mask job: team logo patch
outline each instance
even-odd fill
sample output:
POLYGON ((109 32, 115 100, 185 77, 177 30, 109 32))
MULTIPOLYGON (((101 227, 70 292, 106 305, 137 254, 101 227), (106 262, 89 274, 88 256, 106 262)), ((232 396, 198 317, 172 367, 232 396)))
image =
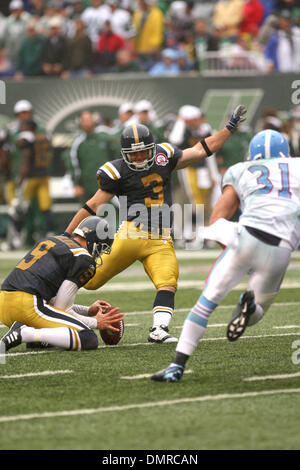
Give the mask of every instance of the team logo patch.
POLYGON ((166 166, 168 163, 168 159, 166 155, 161 153, 160 153, 155 156, 156 165, 157 164, 162 166, 166 166))

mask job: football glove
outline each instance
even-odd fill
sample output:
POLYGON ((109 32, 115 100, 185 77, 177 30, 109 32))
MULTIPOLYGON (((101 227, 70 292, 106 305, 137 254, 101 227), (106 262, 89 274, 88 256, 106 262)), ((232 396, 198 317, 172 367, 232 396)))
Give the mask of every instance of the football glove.
POLYGON ((245 121, 246 117, 245 115, 247 111, 245 107, 242 105, 238 105, 231 115, 227 124, 226 127, 230 132, 234 132, 237 128, 240 123, 244 121, 245 121))

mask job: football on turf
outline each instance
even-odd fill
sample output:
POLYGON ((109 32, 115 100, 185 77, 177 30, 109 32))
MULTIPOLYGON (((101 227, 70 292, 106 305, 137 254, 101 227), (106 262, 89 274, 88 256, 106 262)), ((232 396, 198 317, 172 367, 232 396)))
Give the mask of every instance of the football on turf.
MULTIPOLYGON (((108 345, 114 345, 118 344, 122 337, 124 333, 124 323, 123 319, 119 321, 118 320, 117 325, 113 325, 117 327, 118 327, 118 331, 114 331, 109 329, 102 330, 98 330, 100 331, 100 335, 104 343, 108 345)), ((114 308, 114 307, 110 306, 112 307, 108 307, 104 313, 108 313, 110 310, 114 308)))

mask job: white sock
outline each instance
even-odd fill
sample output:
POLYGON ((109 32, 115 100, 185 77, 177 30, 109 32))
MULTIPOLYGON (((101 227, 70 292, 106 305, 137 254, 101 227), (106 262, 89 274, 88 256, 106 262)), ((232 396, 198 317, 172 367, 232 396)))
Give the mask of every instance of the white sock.
POLYGON ((206 330, 206 328, 188 319, 186 319, 184 323, 182 331, 176 348, 176 352, 180 352, 189 356, 191 356, 197 346, 199 341, 203 336, 206 330))
POLYGON ((80 350, 80 343, 77 332, 74 331, 67 327, 49 328, 45 328, 37 329, 30 327, 24 327, 21 331, 22 342, 45 342, 51 344, 49 345, 60 347, 64 349, 70 349, 72 343, 73 346, 72 349, 77 349, 76 344, 74 336, 76 336, 79 346, 80 350))
POLYGON ((153 326, 157 326, 164 325, 168 327, 169 324, 172 318, 173 313, 173 309, 169 307, 161 306, 156 306, 153 310, 153 326))

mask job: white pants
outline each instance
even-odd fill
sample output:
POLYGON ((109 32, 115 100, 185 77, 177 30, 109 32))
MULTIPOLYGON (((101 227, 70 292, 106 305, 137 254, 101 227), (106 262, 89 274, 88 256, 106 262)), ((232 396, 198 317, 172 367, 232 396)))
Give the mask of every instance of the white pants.
POLYGON ((277 247, 269 245, 260 241, 253 236, 243 227, 239 236, 237 248, 226 248, 222 253, 215 263, 207 279, 203 294, 208 300, 218 305, 232 289, 234 287, 241 282, 245 275, 249 274, 248 285, 248 289, 254 291, 256 302, 260 304, 265 311, 269 308, 278 292, 290 260, 292 250, 288 248, 277 247))

